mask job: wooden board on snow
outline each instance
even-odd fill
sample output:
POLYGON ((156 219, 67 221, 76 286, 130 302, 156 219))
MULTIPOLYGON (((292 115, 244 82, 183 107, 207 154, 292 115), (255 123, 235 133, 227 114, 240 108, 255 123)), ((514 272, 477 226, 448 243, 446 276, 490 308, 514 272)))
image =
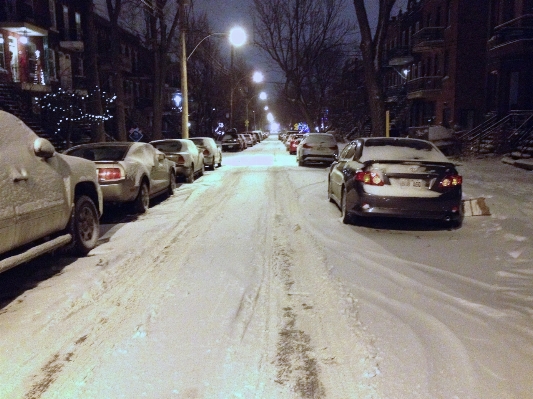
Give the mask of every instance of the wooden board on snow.
POLYGON ((464 216, 490 216, 490 211, 485 201, 485 198, 481 197, 479 198, 463 200, 464 216))

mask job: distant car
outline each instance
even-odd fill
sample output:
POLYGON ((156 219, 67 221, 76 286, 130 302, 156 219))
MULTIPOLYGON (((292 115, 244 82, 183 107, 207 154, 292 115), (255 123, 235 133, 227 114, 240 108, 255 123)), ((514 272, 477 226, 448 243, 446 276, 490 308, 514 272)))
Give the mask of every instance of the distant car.
POLYGON ((4 111, 0 112, 0 273, 40 255, 61 247, 79 255, 85 255, 96 246, 99 236, 99 219, 102 214, 102 193, 98 183, 96 167, 92 162, 57 153, 54 147, 48 140, 39 137, 17 117, 4 111))
POLYGON ((309 163, 325 163, 330 164, 336 160, 338 155, 338 146, 336 140, 333 135, 325 133, 307 133, 299 144, 296 151, 298 165, 303 166, 309 163))
POLYGON ((150 144, 138 142, 105 142, 86 144, 75 146, 65 151, 66 154, 93 161, 98 169, 98 176, 103 195, 104 202, 108 204, 130 204, 134 213, 145 213, 149 207, 150 199, 160 195, 172 195, 176 187, 175 166, 162 152, 158 151, 150 144))
POLYGON ((209 137, 195 137, 190 139, 190 140, 194 142, 198 149, 203 153, 204 157, 204 164, 212 170, 214 170, 216 166, 220 167, 222 164, 222 150, 220 145, 217 145, 214 139, 209 137))
POLYGON ((195 178, 203 175, 205 168, 203 152, 199 150, 195 143, 189 139, 164 139, 162 140, 157 140, 150 143, 156 148, 164 153, 170 160, 175 162, 176 164, 175 172, 177 177, 181 177, 185 182, 190 183, 194 182, 195 178))
POLYGON ((229 131, 225 133, 224 133, 220 139, 221 146, 223 151, 238 151, 242 149, 242 147, 238 134, 234 131, 229 131))
POLYGON ((351 223, 362 217, 384 216, 389 217, 427 219, 441 220, 457 227, 461 224, 463 216, 461 199, 462 195, 462 179, 455 167, 433 143, 423 140, 404 138, 360 138, 349 143, 340 154, 339 160, 330 167, 328 179, 328 198, 340 207, 344 223, 351 223))
POLYGON ((299 144, 303 138, 303 134, 302 137, 296 137, 291 140, 289 146, 289 151, 290 155, 295 155, 297 151, 297 148, 299 144))
POLYGON ((247 147, 251 147, 256 144, 255 140, 252 139, 252 135, 250 134, 241 134, 241 135, 244 139, 246 143, 247 147))

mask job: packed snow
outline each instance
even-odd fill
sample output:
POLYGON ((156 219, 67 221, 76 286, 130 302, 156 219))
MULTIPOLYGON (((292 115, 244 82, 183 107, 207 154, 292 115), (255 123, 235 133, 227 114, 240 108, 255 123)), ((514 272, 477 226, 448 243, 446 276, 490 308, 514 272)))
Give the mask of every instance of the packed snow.
POLYGON ((339 208, 327 201, 327 167, 300 167, 274 135, 267 140, 241 153, 224 153, 223 166, 207 173, 192 184, 179 185, 172 197, 153 205, 145 215, 129 216, 118 209, 108 209, 102 220, 100 245, 84 259, 46 256, 0 275, 0 399, 39 398, 334 398, 415 399, 420 398, 525 399, 533 397, 533 233, 533 173, 503 163, 496 158, 461 161, 458 169, 463 176, 464 199, 483 198, 490 212, 465 218, 462 228, 452 230, 430 223, 378 221, 352 226, 342 224, 339 208))

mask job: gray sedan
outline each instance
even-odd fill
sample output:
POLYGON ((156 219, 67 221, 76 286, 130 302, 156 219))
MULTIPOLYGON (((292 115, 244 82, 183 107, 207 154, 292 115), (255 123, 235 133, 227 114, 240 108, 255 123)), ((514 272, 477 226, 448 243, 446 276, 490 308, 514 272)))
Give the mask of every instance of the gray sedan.
POLYGON ((194 142, 188 139, 165 139, 161 140, 157 140, 150 143, 156 148, 164 153, 168 158, 176 163, 176 176, 184 178, 187 183, 191 183, 194 182, 196 176, 202 176, 205 168, 204 163, 204 155, 197 147, 194 142))
POLYGON ((151 145, 147 143, 121 142, 110 142, 106 143, 95 143, 76 146, 66 150, 65 154, 71 155, 94 161, 98 170, 98 176, 105 203, 128 203, 132 205, 135 213, 144 213, 149 207, 150 199, 163 194, 172 195, 176 187, 175 164, 167 158, 162 152, 158 151, 151 145))
POLYGON ((214 170, 216 166, 220 167, 222 164, 222 150, 220 145, 217 145, 214 139, 209 137, 194 137, 189 140, 193 141, 198 148, 200 152, 202 152, 204 156, 204 164, 212 170, 214 170))

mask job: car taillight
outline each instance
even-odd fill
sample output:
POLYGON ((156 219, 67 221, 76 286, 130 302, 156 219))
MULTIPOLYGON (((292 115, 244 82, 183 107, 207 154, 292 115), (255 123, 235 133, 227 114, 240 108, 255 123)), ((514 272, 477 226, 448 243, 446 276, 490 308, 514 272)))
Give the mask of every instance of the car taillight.
POLYGON ((375 172, 369 171, 358 171, 355 175, 354 179, 363 183, 366 184, 378 186, 382 186, 385 184, 383 180, 379 174, 375 172))
POLYGON ((448 175, 443 178, 439 184, 440 189, 441 188, 447 188, 454 187, 462 185, 462 176, 458 175, 448 175))
POLYGON ((209 150, 208 149, 204 149, 203 154, 205 156, 209 156, 210 154, 209 150))
POLYGON ((301 146, 304 148, 312 148, 312 146, 308 144, 305 143, 301 146))
POLYGON ((185 162, 185 160, 183 156, 181 155, 177 155, 175 162, 178 164, 179 164, 183 165, 185 162))
POLYGON ((98 168, 98 178, 100 182, 106 182, 122 180, 123 179, 122 170, 119 168, 98 168))
POLYGON ((339 148, 336 146, 332 146, 328 148, 332 150, 336 150, 339 148))

